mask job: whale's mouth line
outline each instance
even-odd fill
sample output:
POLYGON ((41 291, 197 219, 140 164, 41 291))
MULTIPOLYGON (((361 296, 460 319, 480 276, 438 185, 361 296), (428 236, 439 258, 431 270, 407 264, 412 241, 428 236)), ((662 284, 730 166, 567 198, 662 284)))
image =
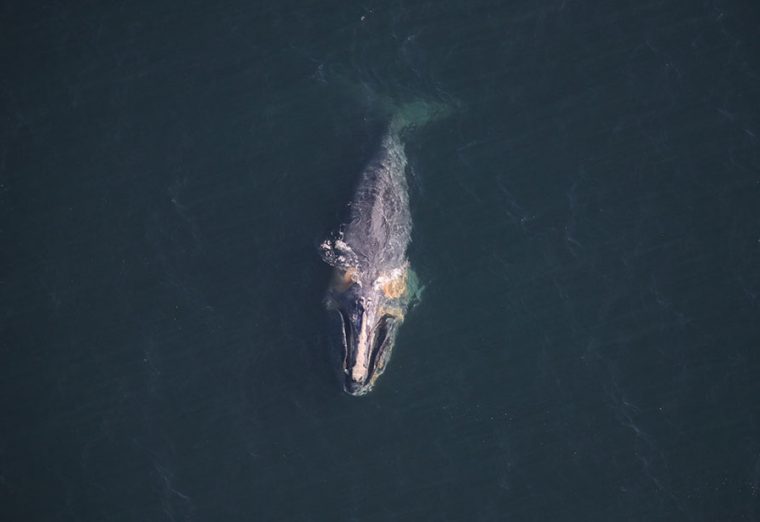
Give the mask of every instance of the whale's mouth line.
POLYGON ((343 310, 339 310, 339 314, 341 319, 343 334, 343 371, 347 374, 349 373, 351 350, 352 332, 351 323, 343 310))
POLYGON ((369 365, 368 382, 371 382, 376 370, 376 365, 378 360, 384 351, 388 337, 389 329, 394 319, 389 315, 383 315, 375 329, 372 352, 369 365))

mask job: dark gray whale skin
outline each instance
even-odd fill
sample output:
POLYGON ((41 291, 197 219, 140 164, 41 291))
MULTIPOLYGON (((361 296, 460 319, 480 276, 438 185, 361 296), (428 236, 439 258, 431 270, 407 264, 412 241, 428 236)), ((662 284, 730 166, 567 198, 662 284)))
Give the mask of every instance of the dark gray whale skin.
POLYGON ((412 227, 406 173, 407 160, 401 135, 401 126, 392 122, 384 134, 377 150, 360 175, 346 222, 333 237, 321 243, 322 258, 336 269, 325 300, 326 307, 339 317, 337 337, 341 346, 340 363, 340 376, 344 391, 352 395, 363 395, 370 391, 384 370, 392 352, 398 328, 404 320, 413 292, 411 285, 412 276, 406 254, 411 238, 412 227))

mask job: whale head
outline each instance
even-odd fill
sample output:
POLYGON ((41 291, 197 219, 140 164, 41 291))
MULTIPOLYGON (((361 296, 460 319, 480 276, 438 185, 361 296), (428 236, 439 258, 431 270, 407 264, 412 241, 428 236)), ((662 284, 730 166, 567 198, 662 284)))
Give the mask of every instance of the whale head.
POLYGON ((361 396, 369 392, 385 369, 393 349, 398 328, 404 320, 406 287, 405 270, 382 274, 374 279, 364 280, 358 276, 356 271, 346 270, 338 270, 333 284, 330 289, 326 300, 327 308, 336 314, 335 329, 339 347, 339 375, 344 391, 352 396, 361 396))

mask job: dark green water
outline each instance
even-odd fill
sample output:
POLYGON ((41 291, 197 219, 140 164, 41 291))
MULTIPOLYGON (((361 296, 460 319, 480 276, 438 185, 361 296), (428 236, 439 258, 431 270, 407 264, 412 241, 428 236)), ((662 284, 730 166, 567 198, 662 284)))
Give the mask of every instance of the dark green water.
POLYGON ((8 521, 412 521, 747 521, 760 519, 760 10, 752 1, 567 2, 275 3, 124 2, 107 5, 60 2, 5 3, 0 11, 0 239, 3 252, 0 279, 0 519, 8 521), (360 170, 376 146, 378 120, 370 102, 345 87, 349 81, 388 95, 431 95, 459 100, 462 111, 408 138, 414 239, 410 257, 427 290, 401 331, 392 362, 375 391, 361 400, 342 395, 329 362, 322 298, 330 272, 317 256, 317 244, 339 220, 360 170))

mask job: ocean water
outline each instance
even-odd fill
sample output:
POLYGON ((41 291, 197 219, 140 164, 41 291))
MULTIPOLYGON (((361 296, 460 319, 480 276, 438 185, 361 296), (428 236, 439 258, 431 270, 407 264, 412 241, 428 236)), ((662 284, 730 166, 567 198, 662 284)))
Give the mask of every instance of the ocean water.
POLYGON ((0 10, 0 246, 0 519, 8 521, 503 521, 749 521, 760 519, 760 8, 752 1, 585 2, 581 1, 444 2, 5 2, 0 10), (409 256, 426 290, 400 332, 393 359, 374 392, 360 399, 342 395, 328 354, 326 320, 321 303, 331 270, 319 260, 317 244, 339 223, 359 172, 378 143, 379 97, 444 99, 458 108, 450 117, 413 132, 407 139, 414 233, 409 256))

